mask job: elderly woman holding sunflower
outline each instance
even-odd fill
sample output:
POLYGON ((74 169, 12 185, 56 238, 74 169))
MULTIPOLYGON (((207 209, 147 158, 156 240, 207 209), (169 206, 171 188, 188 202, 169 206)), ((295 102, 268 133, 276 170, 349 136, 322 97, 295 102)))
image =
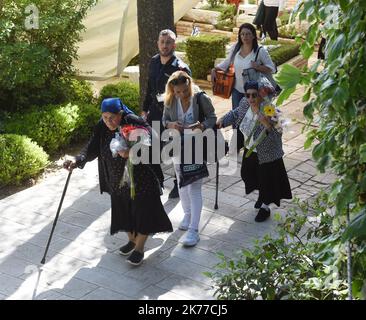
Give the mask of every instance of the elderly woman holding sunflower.
POLYGON ((244 87, 245 95, 240 102, 238 108, 229 112, 217 121, 218 128, 226 127, 233 124, 240 129, 245 138, 243 158, 241 168, 241 176, 245 184, 246 194, 248 194, 255 190, 259 191, 258 199, 254 207, 259 210, 255 219, 256 222, 261 222, 266 220, 270 215, 270 211, 269 204, 274 203, 280 207, 280 199, 291 199, 292 197, 290 186, 283 160, 282 133, 277 110, 271 102, 270 97, 274 90, 272 86, 254 81, 250 81, 245 83, 244 87))

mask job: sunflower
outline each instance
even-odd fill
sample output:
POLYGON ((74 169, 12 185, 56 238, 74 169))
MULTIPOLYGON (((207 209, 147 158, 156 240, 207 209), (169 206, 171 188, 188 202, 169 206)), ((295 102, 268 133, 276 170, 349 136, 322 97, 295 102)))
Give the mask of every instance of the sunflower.
POLYGON ((263 111, 264 109, 264 113, 266 116, 273 117, 275 114, 275 107, 272 105, 266 105, 265 107, 264 105, 263 111))

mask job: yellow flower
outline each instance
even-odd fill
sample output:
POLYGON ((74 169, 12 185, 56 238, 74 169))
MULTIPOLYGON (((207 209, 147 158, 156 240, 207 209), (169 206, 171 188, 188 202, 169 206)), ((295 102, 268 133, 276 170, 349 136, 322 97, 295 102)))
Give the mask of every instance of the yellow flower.
POLYGON ((272 105, 266 105, 265 107, 264 105, 263 111, 264 109, 264 113, 266 116, 273 117, 275 114, 275 107, 272 105))

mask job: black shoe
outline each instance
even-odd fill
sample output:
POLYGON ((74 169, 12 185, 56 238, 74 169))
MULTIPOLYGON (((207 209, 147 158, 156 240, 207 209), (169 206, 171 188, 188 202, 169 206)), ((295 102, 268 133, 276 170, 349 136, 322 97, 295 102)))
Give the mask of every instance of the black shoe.
POLYGON ((125 256, 130 254, 134 249, 135 247, 135 243, 131 241, 128 242, 128 243, 120 248, 119 251, 120 254, 125 256))
POLYGON ((260 208, 258 213, 256 217, 255 216, 255 221, 258 222, 262 222, 266 220, 268 217, 269 219, 270 213, 270 209, 267 210, 263 208, 260 208))
POLYGON ((262 204, 264 204, 259 200, 257 200, 254 206, 255 209, 260 209, 262 204))
POLYGON ((138 251, 134 250, 131 254, 127 259, 127 262, 131 264, 136 266, 140 265, 143 261, 144 255, 145 254, 138 251))
POLYGON ((174 186, 170 193, 169 194, 168 198, 170 199, 179 198, 179 194, 178 189, 177 180, 174 180, 174 186))

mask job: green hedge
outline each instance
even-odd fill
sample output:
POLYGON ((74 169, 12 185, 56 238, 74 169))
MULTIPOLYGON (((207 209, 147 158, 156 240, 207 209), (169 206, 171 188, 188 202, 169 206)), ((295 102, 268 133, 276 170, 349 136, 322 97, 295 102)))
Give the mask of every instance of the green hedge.
POLYGON ((281 44, 281 47, 280 47, 269 52, 270 55, 272 60, 277 66, 286 62, 292 58, 298 55, 299 55, 300 50, 298 45, 297 44, 286 41, 277 41, 269 40, 264 43, 266 45, 272 45, 281 44))
POLYGON ((129 81, 122 81, 115 84, 109 84, 103 87, 101 91, 100 90, 100 95, 98 101, 99 107, 102 101, 102 100, 106 98, 119 97, 125 105, 129 107, 133 111, 137 114, 141 113, 140 112, 139 97, 139 85, 136 84, 129 81))
POLYGON ((0 184, 1 186, 9 184, 18 184, 25 179, 33 177, 46 167, 48 163, 48 156, 43 149, 27 137, 13 134, 4 134, 0 136, 0 184))
POLYGON ((71 139, 74 141, 89 136, 92 128, 96 123, 100 117, 100 112, 95 106, 84 104, 69 104, 63 105, 51 105, 40 108, 34 107, 23 113, 13 113, 8 118, 3 120, 2 128, 5 133, 11 133, 28 136, 35 141, 49 153, 51 154, 69 143, 71 139))
POLYGON ((93 90, 91 84, 85 80, 71 79, 69 82, 68 86, 66 88, 65 97, 67 101, 71 101, 73 103, 80 102, 78 103, 92 104, 94 101, 93 90))
POLYGON ((101 116, 100 109, 96 105, 88 104, 77 104, 78 110, 78 117, 76 123, 75 129, 72 134, 71 141, 73 142, 77 142, 85 140, 89 138, 92 132, 94 127, 99 120, 101 116))
POLYGON ((188 37, 186 41, 187 45, 187 49, 186 51, 193 77, 200 79, 205 79, 210 70, 214 67, 214 62, 216 58, 225 57, 225 45, 229 42, 229 38, 225 36, 215 35, 202 35, 197 37, 188 37))
POLYGON ((236 16, 236 9, 235 5, 224 5, 220 11, 220 14, 218 21, 219 22, 215 25, 216 29, 228 31, 232 31, 232 30, 235 26, 235 22, 234 20, 236 16))

